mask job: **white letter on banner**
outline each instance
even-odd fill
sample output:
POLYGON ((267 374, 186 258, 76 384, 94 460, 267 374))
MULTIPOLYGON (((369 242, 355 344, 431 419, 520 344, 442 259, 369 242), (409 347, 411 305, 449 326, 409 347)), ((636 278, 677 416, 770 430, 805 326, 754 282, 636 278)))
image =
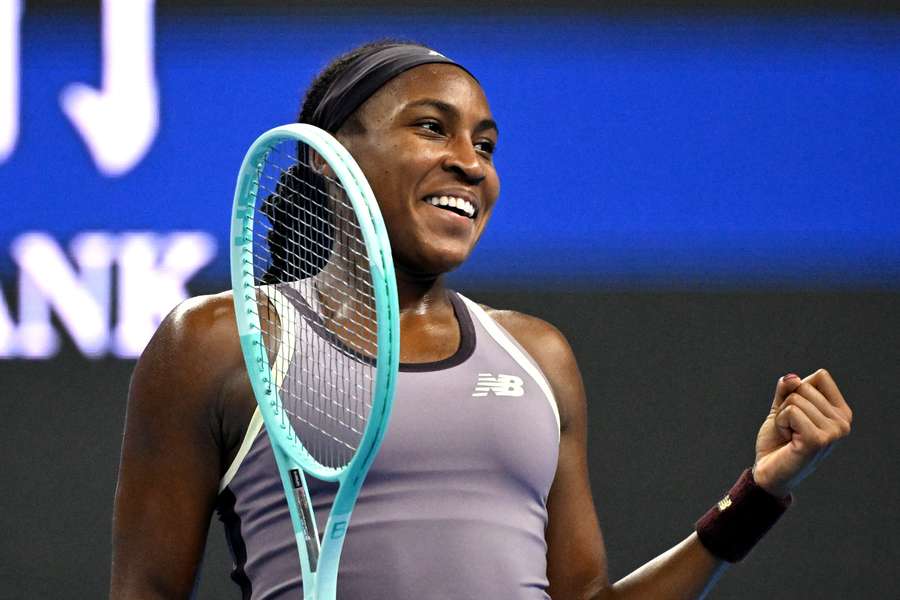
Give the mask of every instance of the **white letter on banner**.
POLYGON ((215 257, 216 243, 213 236, 204 232, 177 232, 164 237, 151 233, 142 232, 122 234, 118 256, 118 321, 115 332, 114 353, 121 357, 136 357, 141 353, 163 318, 179 303, 188 298, 187 281, 215 257))
POLYGON ((0 0, 0 163, 5 162, 12 154, 16 145, 19 131, 20 71, 20 34, 23 9, 22 0, 0 0))
POLYGON ((121 176, 134 168, 147 152, 157 133, 159 117, 158 110, 158 92, 154 66, 154 0, 102 0, 102 54, 103 58, 101 88, 97 90, 83 83, 76 83, 66 87, 61 94, 62 108, 81 135, 100 171, 110 177, 121 176))
POLYGON ((31 232, 17 237, 12 244, 12 255, 20 270, 19 295, 19 354, 24 357, 45 358, 53 355, 59 348, 59 336, 53 329, 49 314, 52 308, 80 351, 87 356, 99 356, 106 351, 109 339, 110 275, 114 245, 112 236, 104 233, 84 233, 74 238, 71 244, 72 254, 79 268, 77 273, 55 240, 45 233, 31 232))

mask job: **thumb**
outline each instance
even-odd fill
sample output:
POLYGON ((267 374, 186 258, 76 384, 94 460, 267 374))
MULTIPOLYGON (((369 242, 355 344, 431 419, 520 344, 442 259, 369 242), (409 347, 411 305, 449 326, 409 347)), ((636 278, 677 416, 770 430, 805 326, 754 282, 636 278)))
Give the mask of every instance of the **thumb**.
POLYGON ((780 409, 787 396, 796 390, 803 382, 797 374, 790 373, 780 378, 777 383, 772 405, 772 409, 776 411, 780 409))

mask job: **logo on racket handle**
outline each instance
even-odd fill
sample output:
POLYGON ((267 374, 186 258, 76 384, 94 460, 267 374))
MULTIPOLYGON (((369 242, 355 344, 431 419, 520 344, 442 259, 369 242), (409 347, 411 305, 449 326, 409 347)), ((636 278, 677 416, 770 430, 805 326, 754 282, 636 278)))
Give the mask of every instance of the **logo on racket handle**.
POLYGON ((332 515, 333 523, 329 537, 332 539, 339 539, 345 535, 347 527, 348 522, 347 518, 343 516, 339 517, 332 515))
POLYGON ((312 514, 307 493, 304 486, 304 479, 301 473, 298 469, 291 469, 289 472, 295 500, 299 510, 303 531, 304 539, 307 549, 310 568, 313 572, 317 570, 319 553, 319 543, 313 533, 314 529, 312 525, 312 514))

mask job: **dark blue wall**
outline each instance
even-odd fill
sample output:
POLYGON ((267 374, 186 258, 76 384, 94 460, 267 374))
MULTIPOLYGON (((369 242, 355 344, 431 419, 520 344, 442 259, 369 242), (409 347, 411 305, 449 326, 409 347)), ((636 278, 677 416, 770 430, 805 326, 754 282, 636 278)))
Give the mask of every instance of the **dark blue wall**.
POLYGON ((293 119, 302 89, 329 57, 360 42, 386 35, 424 40, 467 65, 483 81, 502 131, 497 160, 503 183, 502 201, 475 257, 461 272, 465 281, 573 280, 630 287, 680 286, 898 287, 900 276, 900 19, 836 15, 826 17, 742 16, 615 17, 605 14, 468 16, 445 13, 398 17, 370 13, 341 17, 159 14, 156 24, 155 64, 159 88, 160 125, 149 152, 132 170, 115 179, 101 176, 60 105, 59 94, 71 82, 101 85, 101 50, 97 19, 30 14, 26 8, 22 31, 21 135, 14 153, 0 168, 1 203, 8 209, 0 223, 0 269, 10 275, 9 242, 22 230, 48 230, 64 242, 81 230, 205 229, 219 239, 219 253, 206 279, 225 279, 228 213, 234 175, 246 148, 258 132, 293 119))

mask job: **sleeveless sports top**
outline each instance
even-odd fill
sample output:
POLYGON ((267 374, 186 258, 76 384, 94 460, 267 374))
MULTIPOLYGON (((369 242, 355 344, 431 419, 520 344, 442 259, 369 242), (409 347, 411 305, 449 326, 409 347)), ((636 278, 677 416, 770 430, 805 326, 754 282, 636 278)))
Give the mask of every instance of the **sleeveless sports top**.
MULTIPOLYGON (((401 364, 391 420, 380 451, 364 483, 347 532, 340 562, 337 597, 341 600, 548 599, 546 567, 547 496, 556 471, 560 430, 556 403, 547 380, 525 350, 477 304, 451 291, 449 295, 460 327, 460 346, 453 356, 433 363, 401 364)), ((221 481, 217 507, 234 561, 232 579, 241 586, 244 599, 302 598, 298 553, 282 486, 259 411, 253 415, 239 453, 221 481)), ((307 478, 321 533, 336 485, 307 478)))

